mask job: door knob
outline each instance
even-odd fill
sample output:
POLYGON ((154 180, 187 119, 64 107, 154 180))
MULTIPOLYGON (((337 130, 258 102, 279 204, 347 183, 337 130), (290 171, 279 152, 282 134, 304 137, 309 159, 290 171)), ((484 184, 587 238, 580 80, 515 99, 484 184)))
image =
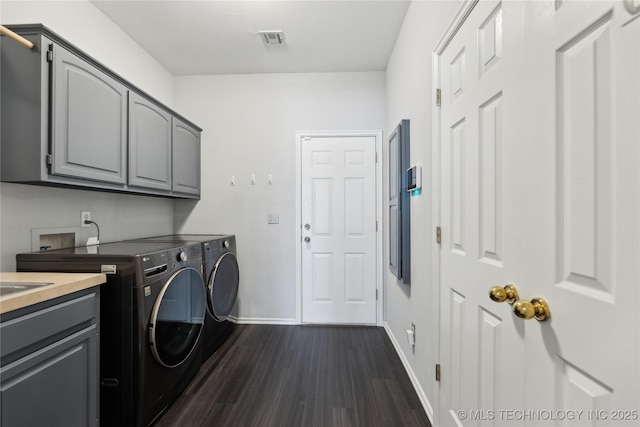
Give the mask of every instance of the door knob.
POLYGON ((506 301, 510 304, 513 304, 520 299, 518 293, 516 286, 512 284, 507 284, 505 287, 497 286, 492 287, 489 291, 489 296, 492 301, 501 303, 506 301))
POLYGON ((311 238, 308 236, 307 235, 304 239, 305 242, 308 243, 310 242, 311 238))
POLYGON ((640 4, 634 4, 633 0, 624 0, 624 4, 627 10, 631 15, 636 15, 634 14, 640 13, 640 4))
POLYGON ((547 321, 550 317, 550 309, 548 303, 542 298, 533 298, 530 302, 525 300, 519 300, 513 304, 513 310, 515 315, 520 318, 527 320, 533 317, 539 321, 547 321))

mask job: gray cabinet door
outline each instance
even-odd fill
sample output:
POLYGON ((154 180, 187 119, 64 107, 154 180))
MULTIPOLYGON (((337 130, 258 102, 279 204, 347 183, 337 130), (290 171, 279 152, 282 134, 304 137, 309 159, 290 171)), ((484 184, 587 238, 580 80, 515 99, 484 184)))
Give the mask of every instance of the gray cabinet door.
POLYGON ((200 195, 200 132, 174 117, 173 122, 173 183, 172 188, 173 192, 195 195, 200 195))
POLYGON ((172 127, 171 115, 154 103, 133 92, 129 92, 129 158, 128 185, 132 186, 171 191, 171 149, 172 127))
POLYGON ((3 375, 1 407, 1 426, 47 426, 84 427, 97 425, 97 366, 97 327, 94 323, 88 328, 53 344, 14 363, 3 375))
POLYGON ((88 63, 61 47, 54 45, 52 104, 52 174, 120 184, 125 184, 126 179, 127 91, 123 85, 88 63))
POLYGON ((35 426, 94 427, 99 424, 99 322, 100 288, 91 288, 58 298, 4 313, 0 325, 0 426, 35 426))

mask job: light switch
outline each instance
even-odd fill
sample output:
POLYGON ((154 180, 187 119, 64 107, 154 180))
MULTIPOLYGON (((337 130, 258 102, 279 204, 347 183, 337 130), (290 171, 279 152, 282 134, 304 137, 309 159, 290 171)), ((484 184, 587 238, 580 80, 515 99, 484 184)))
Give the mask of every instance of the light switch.
POLYGON ((268 216, 268 224, 279 224, 279 213, 269 213, 268 216))

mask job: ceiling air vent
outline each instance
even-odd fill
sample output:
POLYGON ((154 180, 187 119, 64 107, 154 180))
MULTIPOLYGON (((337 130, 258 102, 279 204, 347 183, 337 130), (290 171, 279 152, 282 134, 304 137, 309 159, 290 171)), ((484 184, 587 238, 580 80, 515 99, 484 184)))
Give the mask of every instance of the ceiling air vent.
POLYGON ((282 31, 259 31, 260 35, 262 36, 263 42, 267 45, 280 45, 284 44, 284 35, 282 31))

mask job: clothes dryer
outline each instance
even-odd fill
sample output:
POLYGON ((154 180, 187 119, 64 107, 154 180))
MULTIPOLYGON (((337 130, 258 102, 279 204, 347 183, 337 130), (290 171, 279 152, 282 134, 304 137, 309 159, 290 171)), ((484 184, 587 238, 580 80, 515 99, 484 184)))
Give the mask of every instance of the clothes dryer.
POLYGON ((137 241, 164 242, 191 244, 198 241, 202 245, 204 278, 206 283, 207 303, 207 314, 205 320, 203 346, 203 361, 207 360, 224 342, 233 331, 236 324, 228 320, 237 300, 239 285, 239 268, 237 260, 236 243, 235 235, 215 234, 175 234, 141 239, 137 241))
POLYGON ((106 272, 107 282, 101 287, 100 322, 100 426, 148 426, 154 423, 197 373, 202 361, 202 334, 206 309, 206 296, 202 274, 202 257, 201 244, 183 244, 152 242, 119 242, 17 255, 17 271, 81 272, 106 272))

